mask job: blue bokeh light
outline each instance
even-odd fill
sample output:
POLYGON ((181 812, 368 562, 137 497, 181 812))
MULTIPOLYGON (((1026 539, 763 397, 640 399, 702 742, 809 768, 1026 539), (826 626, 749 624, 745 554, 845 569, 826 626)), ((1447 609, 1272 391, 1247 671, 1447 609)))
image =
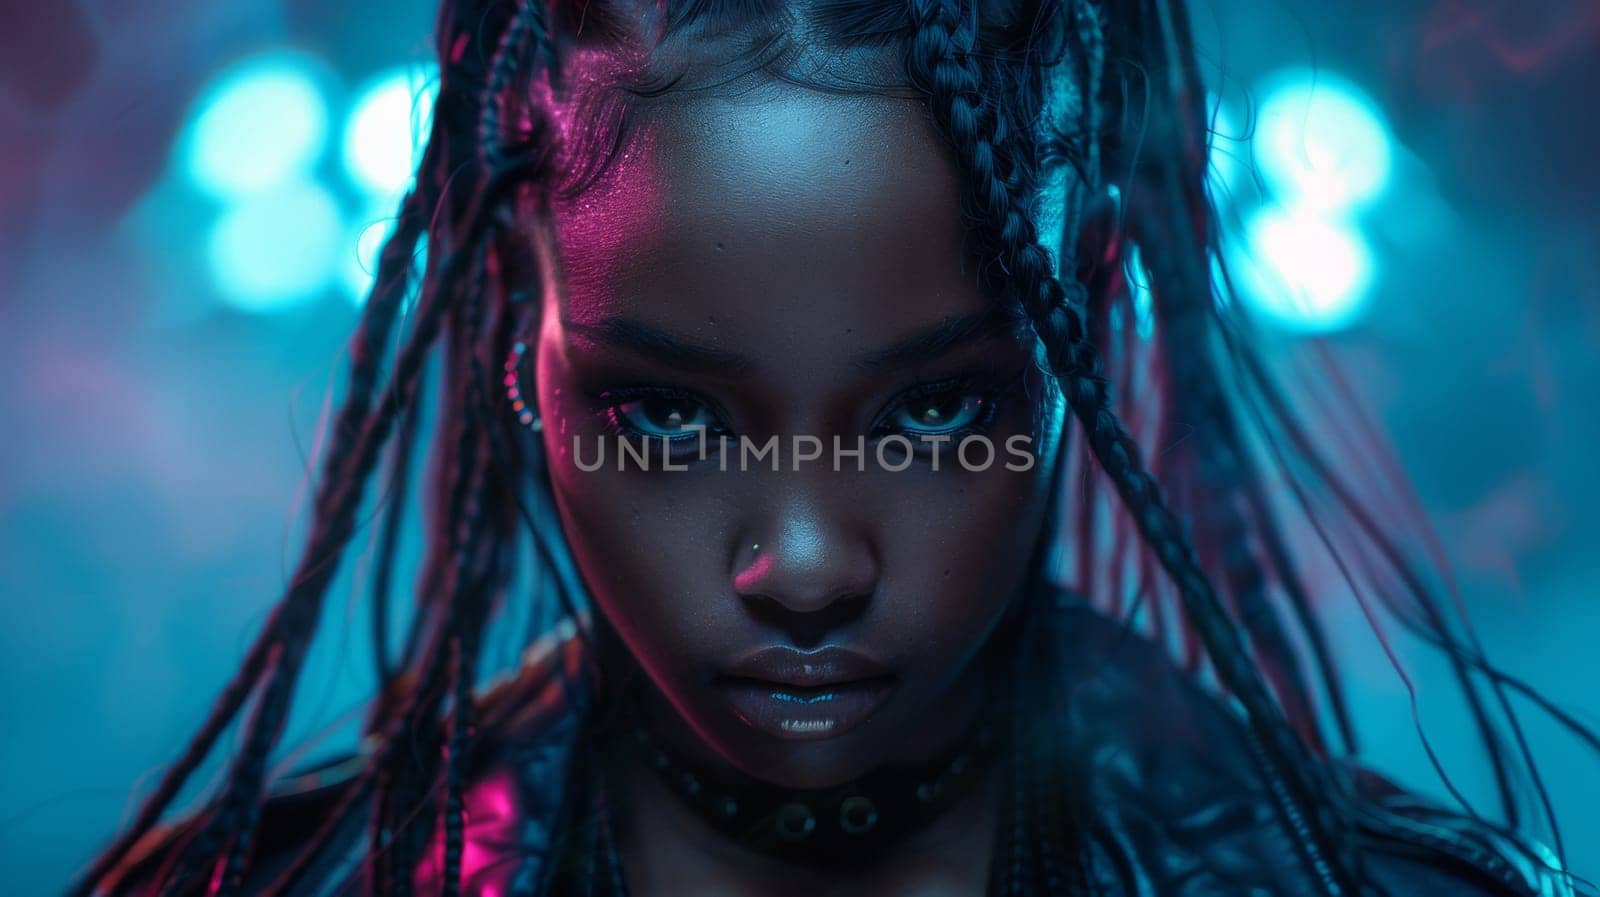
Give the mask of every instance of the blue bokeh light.
POLYGON ((376 200, 397 197, 410 185, 431 125, 432 108, 437 85, 436 69, 409 66, 391 70, 374 77, 358 93, 345 124, 342 147, 343 164, 351 180, 376 200))
POLYGON ((329 116, 313 57, 286 51, 257 56, 227 69, 203 91, 194 106, 179 148, 186 176, 201 191, 226 202, 258 194, 299 178, 321 158, 328 142, 329 116))
POLYGON ((1276 76, 1265 85, 1252 143, 1256 165, 1269 187, 1284 202, 1329 211, 1348 211, 1372 202, 1385 191, 1392 171, 1393 139, 1381 109, 1361 88, 1343 77, 1321 70, 1290 70, 1276 76))
POLYGON ((283 310, 319 296, 335 275, 346 231, 337 201, 321 185, 305 182, 285 186, 235 204, 217 220, 210 233, 207 248, 212 277, 224 300, 237 309, 260 313, 283 310))
POLYGON ((1353 226, 1307 212, 1268 207, 1258 210, 1246 224, 1243 245, 1235 243, 1228 261, 1233 281, 1253 309, 1281 327, 1302 332, 1326 332, 1346 327, 1362 313, 1368 300, 1375 273, 1374 259, 1361 233, 1353 226))
POLYGON ((1236 120, 1232 110, 1214 94, 1208 97, 1208 108, 1211 116, 1209 126, 1207 187, 1214 201, 1220 205, 1230 202, 1248 163, 1250 148, 1246 133, 1236 120))

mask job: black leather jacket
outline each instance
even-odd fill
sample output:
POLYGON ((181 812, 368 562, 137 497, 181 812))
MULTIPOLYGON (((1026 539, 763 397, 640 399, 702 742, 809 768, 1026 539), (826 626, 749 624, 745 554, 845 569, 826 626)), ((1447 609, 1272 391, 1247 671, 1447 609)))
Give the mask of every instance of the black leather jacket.
MULTIPOLYGON (((1326 894, 1276 804, 1248 729, 1226 704, 1204 691, 1157 648, 1086 608, 1066 604, 1054 620, 1069 664, 1066 707, 1076 749, 1082 752, 1098 817, 1087 833, 1090 880, 1103 897, 1321 897, 1326 894)), ((575 639, 552 636, 530 649, 521 670, 486 693, 480 715, 480 751, 468 796, 464 894, 494 897, 549 894, 563 822, 570 817, 571 769, 583 722, 572 709, 571 689, 582 687, 579 647, 575 639)), ((1365 799, 1371 815, 1343 837, 1359 857, 1368 892, 1396 897, 1534 897, 1594 893, 1577 889, 1492 829, 1416 800, 1372 774, 1344 765, 1337 770, 1365 799)), ((347 779, 364 761, 354 757, 283 783, 263 812, 252 893, 260 893, 333 811, 347 779)), ((363 801, 336 825, 309 871, 289 893, 309 897, 365 893, 361 879, 368 834, 363 801)), ((164 867, 198 824, 192 819, 160 831, 137 848, 106 893, 155 897, 164 867)), ((417 894, 437 893, 437 865, 424 858, 417 894)))

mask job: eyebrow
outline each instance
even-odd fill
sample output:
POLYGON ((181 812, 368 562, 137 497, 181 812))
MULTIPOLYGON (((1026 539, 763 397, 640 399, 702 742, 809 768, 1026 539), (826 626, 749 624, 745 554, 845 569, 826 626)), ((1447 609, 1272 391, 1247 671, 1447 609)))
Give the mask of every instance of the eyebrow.
POLYGON ((856 362, 858 367, 875 371, 892 371, 935 360, 967 344, 990 338, 1009 328, 1013 322, 1013 317, 997 304, 985 311, 950 318, 883 349, 871 352, 856 362))
MULTIPOLYGON (((629 318, 613 317, 594 323, 567 323, 566 331, 580 339, 631 352, 689 373, 737 376, 748 372, 754 365, 748 358, 734 353, 695 344, 652 325, 629 318)), ((888 372, 935 360, 967 344, 989 338, 1006 329, 1014 319, 996 306, 986 311, 949 318, 884 348, 867 353, 854 363, 859 369, 888 372)))
POLYGON ((635 353, 689 373, 737 375, 748 371, 752 366, 749 360, 736 354, 694 344, 648 324, 632 319, 612 317, 593 324, 567 323, 565 330, 586 340, 635 353))

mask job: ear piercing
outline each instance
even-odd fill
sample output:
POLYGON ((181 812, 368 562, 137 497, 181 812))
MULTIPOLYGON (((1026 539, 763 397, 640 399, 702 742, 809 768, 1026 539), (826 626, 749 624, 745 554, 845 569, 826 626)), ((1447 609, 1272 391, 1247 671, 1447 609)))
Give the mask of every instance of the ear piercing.
POLYGON ((522 359, 526 351, 526 344, 521 341, 516 341, 505 363, 505 376, 503 382, 513 411, 520 423, 536 432, 543 431, 543 421, 525 399, 520 387, 519 374, 522 359))

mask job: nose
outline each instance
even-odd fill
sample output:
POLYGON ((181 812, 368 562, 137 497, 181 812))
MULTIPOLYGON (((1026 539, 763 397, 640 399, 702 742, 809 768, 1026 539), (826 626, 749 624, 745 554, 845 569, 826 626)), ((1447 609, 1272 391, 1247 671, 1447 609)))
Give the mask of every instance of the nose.
POLYGON ((733 583, 737 594, 758 617, 782 630, 802 646, 816 643, 860 614, 878 585, 879 565, 872 543, 865 531, 852 526, 845 514, 831 513, 820 503, 803 496, 790 495, 780 502, 777 512, 740 547, 733 583))

